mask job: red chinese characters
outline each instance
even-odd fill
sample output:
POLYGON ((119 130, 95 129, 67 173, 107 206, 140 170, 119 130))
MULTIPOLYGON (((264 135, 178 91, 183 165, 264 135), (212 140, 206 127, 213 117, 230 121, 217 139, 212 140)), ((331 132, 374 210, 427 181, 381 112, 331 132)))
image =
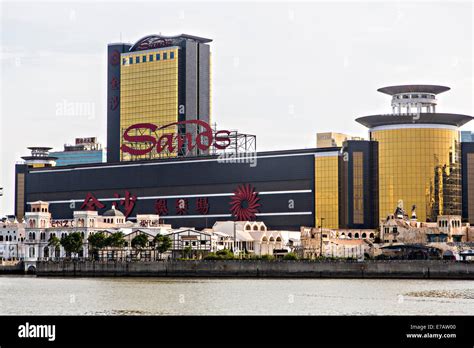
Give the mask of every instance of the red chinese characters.
POLYGON ((119 81, 116 77, 112 77, 111 81, 110 82, 112 91, 113 90, 119 90, 120 85, 119 81))
MULTIPOLYGON (((128 217, 134 209, 137 198, 135 195, 131 195, 129 191, 125 191, 125 196, 124 198, 119 200, 119 204, 123 206, 124 206, 125 210, 124 213, 125 217, 128 217)), ((120 194, 115 193, 114 195, 116 198, 120 198, 120 194)), ((112 204, 117 208, 117 201, 112 204)))
POLYGON ((196 211, 201 214, 204 215, 208 214, 209 210, 209 205, 208 198, 197 198, 196 203, 196 211))
POLYGON ((112 96, 110 99, 109 106, 112 111, 116 110, 119 106, 119 97, 117 96, 112 96))
POLYGON ((157 199, 154 206, 156 214, 161 215, 168 215, 168 211, 167 202, 165 199, 157 199))
POLYGON ((104 208, 106 206, 100 202, 93 194, 89 192, 86 197, 80 209, 83 210, 92 210, 92 211, 104 208))
POLYGON ((176 213, 179 215, 186 215, 188 212, 188 200, 184 198, 181 198, 176 200, 176 213))

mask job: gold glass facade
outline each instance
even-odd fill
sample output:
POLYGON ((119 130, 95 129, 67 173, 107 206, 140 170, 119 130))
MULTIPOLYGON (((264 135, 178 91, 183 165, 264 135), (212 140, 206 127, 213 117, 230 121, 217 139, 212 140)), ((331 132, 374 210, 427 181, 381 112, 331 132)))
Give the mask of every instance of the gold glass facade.
POLYGON ((412 205, 416 205, 417 218, 421 221, 436 221, 436 216, 441 214, 456 215, 461 215, 461 192, 460 153, 459 132, 452 128, 442 128, 437 126, 432 128, 411 128, 403 126, 397 129, 371 130, 371 140, 378 141, 379 200, 379 216, 381 220, 394 212, 399 200, 403 201, 405 210, 409 211, 412 205))
POLYGON ((339 158, 339 157, 336 153, 334 156, 325 156, 315 157, 315 226, 320 227, 322 222, 323 228, 339 228, 339 158))
MULTIPOLYGON (((179 50, 177 46, 160 49, 121 54, 120 111, 120 125, 121 129, 120 146, 123 142, 123 133, 129 126, 140 123, 150 123, 160 126, 178 121, 178 70, 179 50)), ((169 157, 176 157, 176 150, 172 152, 166 151, 157 155, 156 148, 147 155, 135 156, 121 152, 121 161, 169 157)), ((167 133, 177 134, 177 125, 152 134, 146 133, 144 134, 154 136, 158 139, 160 135, 167 133)), ((142 135, 138 130, 128 133, 132 135, 142 135)), ((151 144, 142 144, 142 148, 148 148, 151 144)), ((130 144, 134 148, 140 148, 138 144, 130 144)))
POLYGON ((474 153, 468 153, 467 156, 467 166, 466 170, 467 174, 467 193, 468 211, 468 215, 469 223, 472 224, 474 223, 474 153))
POLYGON ((363 177, 363 152, 353 152, 353 224, 364 224, 364 197, 363 184, 364 186, 363 177))

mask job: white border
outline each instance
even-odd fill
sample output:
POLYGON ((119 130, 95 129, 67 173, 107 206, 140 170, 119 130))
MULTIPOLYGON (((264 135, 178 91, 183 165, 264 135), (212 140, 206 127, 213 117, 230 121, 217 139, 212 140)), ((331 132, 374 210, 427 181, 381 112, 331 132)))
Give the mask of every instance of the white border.
MULTIPOLYGON (((235 193, 216 193, 212 194, 194 194, 180 195, 158 196, 149 196, 139 197, 138 200, 168 199, 179 198, 185 198, 208 197, 220 197, 233 196, 235 193)), ((313 191, 309 189, 304 189, 302 190, 298 190, 276 191, 264 191, 257 193, 260 195, 265 195, 288 194, 313 193, 313 191)), ((83 202, 85 199, 72 199, 70 200, 47 201, 50 204, 61 204, 77 202, 83 202)), ((119 198, 97 198, 101 201, 115 201, 119 198)), ((35 202, 26 202, 28 205, 35 202)))
MULTIPOLYGON (((50 173, 64 172, 80 170, 87 170, 102 169, 132 167, 148 166, 163 165, 172 165, 189 163, 202 162, 214 162, 221 161, 218 157, 210 159, 181 160, 170 161, 168 162, 153 162, 145 163, 133 164, 133 162, 126 162, 129 164, 122 164, 106 166, 100 165, 92 167, 84 167, 64 169, 41 170, 35 171, 30 171, 29 174, 50 173)), ((259 156, 255 157, 258 159, 273 158, 283 157, 306 156, 313 156, 316 154, 321 154, 318 152, 310 152, 308 153, 285 154, 279 155, 259 156)), ((320 153, 339 152, 332 150, 327 152, 322 152, 320 153)), ((222 163, 225 164, 230 164, 228 163, 222 163)))

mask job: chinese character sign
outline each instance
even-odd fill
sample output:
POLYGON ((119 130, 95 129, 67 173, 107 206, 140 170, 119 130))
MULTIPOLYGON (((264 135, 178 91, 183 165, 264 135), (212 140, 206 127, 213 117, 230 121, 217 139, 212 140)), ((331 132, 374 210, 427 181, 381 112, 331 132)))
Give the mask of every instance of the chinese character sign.
POLYGON ((181 198, 176 200, 176 213, 179 215, 186 215, 188 212, 188 200, 184 198, 181 198))
POLYGON ((92 210, 92 211, 104 208, 106 206, 100 202, 93 194, 89 192, 86 197, 80 209, 83 210, 92 210))

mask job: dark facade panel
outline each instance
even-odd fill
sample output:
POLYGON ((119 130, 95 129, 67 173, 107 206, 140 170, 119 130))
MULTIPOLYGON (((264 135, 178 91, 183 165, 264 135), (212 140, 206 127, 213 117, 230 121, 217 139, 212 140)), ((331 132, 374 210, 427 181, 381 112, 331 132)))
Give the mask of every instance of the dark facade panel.
POLYGON ((108 47, 107 82, 107 162, 120 162, 120 75, 121 59, 120 54, 123 53, 128 52, 131 46, 130 44, 119 43, 117 44, 109 44, 108 47))
MULTIPOLYGON (((105 206, 99 212, 110 209, 113 202, 124 198, 127 191, 138 198, 131 215, 155 213, 157 200, 164 200, 169 213, 161 215, 165 222, 177 226, 186 226, 201 228, 212 226, 215 221, 233 219, 230 210, 230 198, 240 185, 249 184, 253 186, 260 199, 259 213, 268 215, 257 216, 257 220, 264 221, 270 228, 299 230, 300 225, 314 226, 314 153, 303 152, 285 156, 277 155, 266 158, 258 158, 256 167, 252 167, 247 163, 218 163, 214 157, 146 162, 88 166, 66 167, 42 170, 31 170, 27 173, 26 188, 26 201, 42 200, 51 202, 50 209, 54 218, 71 218, 74 210, 79 210, 89 192, 105 206), (179 216, 176 209, 176 199, 187 199, 188 210, 184 216, 179 216), (198 201, 203 198, 210 209, 204 214, 198 210, 198 201)), ((118 206, 124 211, 124 207, 118 206)))
POLYGON ((469 209, 469 205, 474 206, 474 143, 468 142, 461 142, 461 161, 462 183, 462 217, 463 221, 468 222, 472 224, 474 223, 474 208, 469 209))
POLYGON ((345 173, 340 174, 344 180, 343 186, 344 190, 343 195, 347 211, 342 217, 341 226, 348 228, 375 228, 379 225, 378 216, 378 194, 377 167, 378 160, 377 155, 378 143, 373 141, 346 141, 343 148, 343 153, 342 160, 344 164, 343 166, 345 173), (363 206, 361 210, 363 213, 363 224, 358 221, 354 221, 354 216, 357 212, 355 211, 354 200, 358 196, 354 191, 354 177, 355 173, 354 162, 354 153, 360 153, 362 157, 362 172, 363 194, 363 206))
POLYGON ((210 123, 210 46, 206 44, 199 44, 199 56, 198 83, 198 115, 199 119, 207 123, 210 123))

